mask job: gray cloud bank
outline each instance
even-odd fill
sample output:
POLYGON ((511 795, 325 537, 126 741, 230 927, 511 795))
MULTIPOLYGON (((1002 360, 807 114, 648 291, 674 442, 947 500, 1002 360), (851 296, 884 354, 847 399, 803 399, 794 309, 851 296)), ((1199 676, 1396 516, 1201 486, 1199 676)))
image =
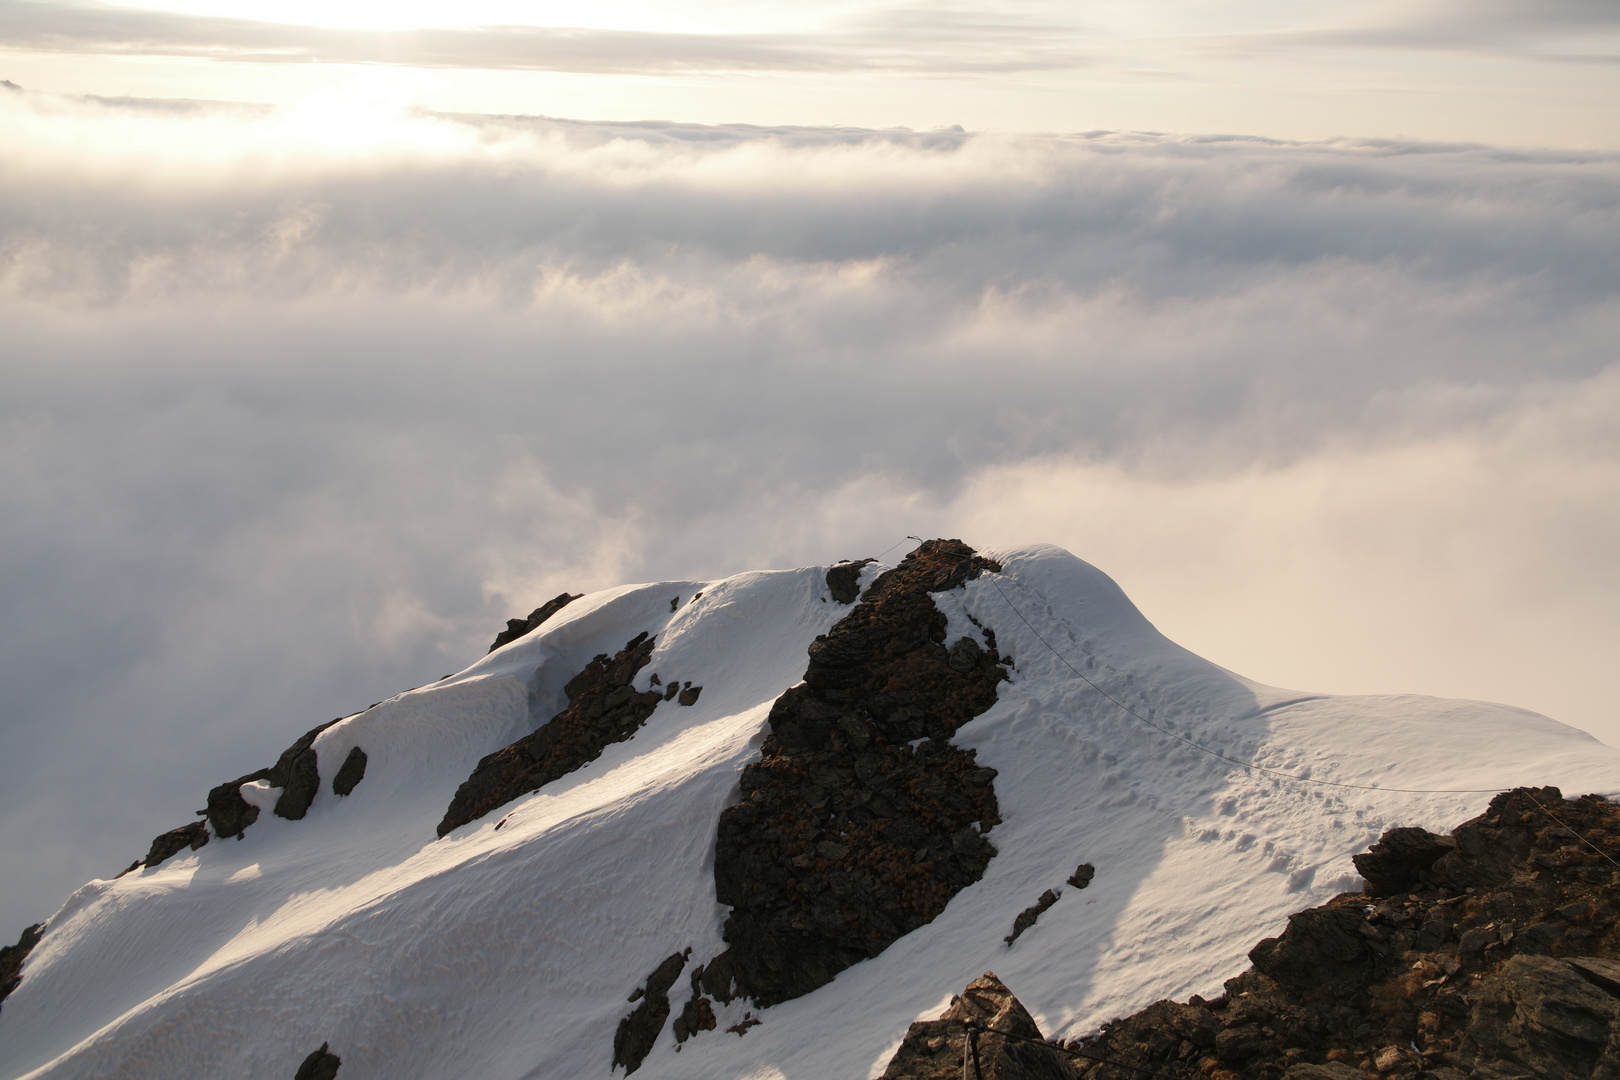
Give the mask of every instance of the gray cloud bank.
POLYGON ((211 784, 265 763, 305 728, 465 665, 505 620, 561 590, 875 554, 910 533, 1064 542, 1113 573, 1171 635, 1248 674, 1329 689, 1432 690, 1511 699, 1616 738, 1600 664, 1620 639, 1620 375, 1620 157, 1390 143, 1298 144, 1102 133, 1054 139, 421 115, 353 119, 365 147, 332 136, 322 116, 58 99, 0 93, 0 134, 31 151, 0 159, 0 632, 0 852, 0 937, 46 915, 81 881, 121 870, 156 833, 188 820, 211 784))
POLYGON ((513 25, 374 30, 306 26, 88 2, 0 0, 0 45, 18 50, 134 56, 175 56, 254 63, 382 64, 429 68, 642 74, 709 72, 900 72, 950 75, 1055 72, 1093 66, 1184 66, 1175 54, 1189 46, 1248 55, 1313 49, 1407 49, 1512 56, 1543 61, 1620 62, 1620 15, 1614 5, 1596 0, 1491 0, 1487 3, 1431 0, 1396 7, 1368 3, 1297 9, 1280 21, 1275 10, 1232 4, 1217 21, 1159 21, 1146 36, 1090 22, 1085 13, 1040 3, 1003 4, 992 13, 951 4, 879 4, 815 31, 704 33, 513 25))
POLYGON ((375 30, 318 27, 90 3, 59 4, 29 0, 0 0, 0 42, 13 49, 90 54, 180 56, 254 63, 309 63, 384 64, 431 68, 648 74, 702 71, 927 71, 944 73, 1041 71, 1073 67, 1087 62, 1070 29, 1039 18, 926 9, 875 12, 843 28, 816 33, 686 33, 514 25, 375 30))

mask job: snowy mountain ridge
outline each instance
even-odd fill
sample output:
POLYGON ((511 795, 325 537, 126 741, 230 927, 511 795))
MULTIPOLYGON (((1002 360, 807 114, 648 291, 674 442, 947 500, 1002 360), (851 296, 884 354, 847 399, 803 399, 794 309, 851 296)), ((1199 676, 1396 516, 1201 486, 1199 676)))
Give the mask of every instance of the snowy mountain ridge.
MULTIPOLYGON (((307 748, 318 780, 300 820, 275 813, 293 783, 281 773, 222 787, 259 812, 234 841, 211 820, 208 842, 76 892, 48 922, 0 1013, 0 1076, 291 1076, 308 1053, 327 1043, 346 1077, 608 1077, 627 1021, 679 956, 669 1003, 705 1001, 713 1027, 660 1019, 635 1067, 649 1077, 854 1077, 880 1074, 913 1019, 939 1014, 951 992, 993 967, 1048 1034, 1075 1036, 1157 999, 1211 990, 1243 968, 1246 950, 1296 911, 1361 885, 1350 860, 1394 824, 1445 828, 1481 809, 1494 791, 1526 783, 1605 793, 1620 790, 1620 753, 1546 717, 1504 706, 1416 697, 1328 697, 1262 687, 1198 658, 1161 637, 1106 575, 1056 547, 983 552, 985 569, 921 584, 893 602, 927 596, 944 632, 888 648, 886 676, 916 703, 938 679, 989 679, 988 707, 940 726, 941 704, 877 703, 883 687, 850 691, 873 735, 850 726, 842 689, 807 678, 807 660, 885 600, 871 588, 891 567, 856 567, 860 598, 841 603, 828 566, 616 588, 567 601, 534 627, 445 681, 412 690, 315 732, 307 748), (783 701, 799 699, 812 718, 843 707, 812 751, 853 755, 856 780, 805 782, 830 838, 782 847, 776 865, 741 870, 744 885, 780 874, 779 893, 821 876, 845 891, 865 848, 840 841, 862 826, 918 816, 886 805, 907 796, 879 779, 862 738, 905 764, 935 754, 990 788, 998 821, 974 820, 973 835, 916 836, 915 872, 949 879, 949 894, 895 902, 928 916, 808 989, 766 1007, 703 978, 736 944, 747 899, 717 900, 717 828, 752 796, 743 783, 773 761, 792 772, 783 701), (574 711, 583 732, 618 714, 621 727, 581 763, 439 834, 456 793, 490 760, 574 711), (1383 790, 1312 787, 1233 766, 1148 729, 1121 704, 1201 746, 1289 773, 1383 790), (605 672, 645 634, 626 693, 603 682, 588 703, 578 680, 595 661, 605 672), (1050 889, 1058 898, 1009 946, 1014 918, 1050 889), (365 773, 345 796, 330 785, 360 749, 365 773), (867 808, 840 810, 839 782, 858 788, 867 808), (1080 863, 1096 868, 1084 889, 1065 884, 1080 863)), ((933 540, 892 573, 951 554, 933 540)))

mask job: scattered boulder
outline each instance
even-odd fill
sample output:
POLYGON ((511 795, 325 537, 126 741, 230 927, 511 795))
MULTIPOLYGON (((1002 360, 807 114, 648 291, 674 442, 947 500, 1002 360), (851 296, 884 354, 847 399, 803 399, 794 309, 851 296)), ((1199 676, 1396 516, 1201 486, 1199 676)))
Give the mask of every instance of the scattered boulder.
POLYGON ((41 939, 46 927, 44 922, 27 927, 21 934, 16 945, 8 946, 0 946, 0 1001, 4 1000, 21 983, 21 969, 26 958, 41 939))
POLYGON ((1046 1046, 1037 1025, 1022 1004, 993 973, 987 972, 968 985, 937 1020, 913 1022, 882 1076, 882 1080, 956 1080, 973 1074, 963 1067, 974 1058, 968 1040, 968 1021, 977 1021, 985 1026, 976 1038, 978 1075, 984 1080, 1075 1080, 1079 1075, 1060 1048, 1046 1046))
POLYGON ((187 847, 196 850, 208 843, 210 836, 203 821, 196 821, 164 833, 154 839, 144 861, 145 867, 155 867, 187 847))
POLYGON ((1066 880, 1066 884, 1078 889, 1085 889, 1095 877, 1095 868, 1089 863, 1079 865, 1074 873, 1066 880))
POLYGON ((1517 789, 1495 796, 1486 812, 1441 837, 1414 829, 1390 830, 1357 864, 1369 881, 1366 893, 1349 893, 1291 917, 1282 936, 1262 941, 1249 953, 1254 967, 1229 981, 1215 1001, 1159 1002, 1070 1046, 1096 1061, 1082 1061, 1087 1080, 1140 1080, 1147 1071, 1169 1080, 1425 1080, 1611 1080, 1620 1075, 1620 866, 1620 808, 1591 794, 1572 801, 1550 787, 1517 789))
POLYGON ((334 1080, 341 1064, 341 1058, 329 1052, 329 1043, 324 1043, 321 1047, 307 1056, 297 1070, 294 1080, 334 1080))
POLYGON ((507 623, 507 628, 499 633, 487 652, 492 652, 528 634, 574 600, 584 595, 563 593, 535 609, 525 619, 510 619, 507 623))
POLYGON ((846 605, 853 603, 859 596, 859 577, 865 566, 876 561, 868 558, 855 561, 843 561, 828 570, 825 579, 831 595, 838 603, 846 605))
POLYGON ((1056 903, 1061 894, 1051 889, 1047 889, 1039 897, 1036 904, 1023 910, 1015 919, 1012 932, 1003 940, 1009 946, 1028 929, 1034 926, 1040 915, 1056 903))
POLYGON ((630 994, 629 1000, 640 1004, 618 1025, 613 1042, 613 1067, 624 1067, 627 1075, 636 1071, 651 1051, 671 1011, 668 994, 685 965, 690 949, 673 954, 660 963, 649 976, 645 984, 630 994))
MULTIPOLYGON (((483 758, 457 791, 437 829, 439 837, 561 777, 597 758, 608 745, 628 739, 646 722, 665 695, 653 690, 637 693, 632 682, 651 657, 655 640, 643 631, 612 657, 598 654, 563 688, 569 705, 534 732, 483 758)), ((682 704, 695 703, 700 687, 682 690, 682 704)), ((676 690, 680 685, 672 680, 669 689, 676 690)))
POLYGON ((805 679, 774 702, 760 758, 740 775, 742 800, 721 813, 714 864, 717 900, 733 908, 722 930, 729 948, 705 967, 704 990, 722 1002, 742 994, 763 1007, 801 996, 937 916, 956 893, 980 878, 996 850, 984 837, 1000 820, 992 782, 996 770, 978 767, 973 753, 948 742, 957 728, 995 704, 998 684, 1007 677, 995 647, 954 651, 945 640, 947 621, 929 596, 999 567, 957 540, 930 540, 873 582, 860 605, 811 645, 805 679))
POLYGON ((367 755, 360 747, 354 746, 346 757, 332 781, 332 792, 340 797, 349 795, 364 777, 367 763, 367 755))

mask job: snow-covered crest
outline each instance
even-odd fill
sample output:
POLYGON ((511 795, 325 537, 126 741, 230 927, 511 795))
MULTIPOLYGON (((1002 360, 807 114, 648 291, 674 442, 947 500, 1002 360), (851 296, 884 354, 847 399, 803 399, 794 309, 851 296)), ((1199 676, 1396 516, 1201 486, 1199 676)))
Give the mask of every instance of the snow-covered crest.
MULTIPOLYGON (((711 957, 724 947, 712 868, 716 819, 738 796, 738 772, 756 757, 772 702, 804 675, 809 644, 851 610, 830 597, 823 566, 701 582, 664 582, 591 594, 449 680, 405 693, 326 729, 314 742, 322 778, 331 778, 354 745, 369 756, 365 780, 345 799, 323 787, 301 822, 263 813, 240 842, 222 839, 118 879, 87 884, 56 913, 0 1016, 0 1058, 7 1076, 290 1076, 308 1051, 329 1042, 348 1076, 607 1076, 626 997, 672 952, 711 957), (647 692, 655 672, 705 687, 694 705, 662 700, 643 727, 570 775, 438 838, 434 828, 471 768, 560 709, 563 685, 596 654, 613 653, 642 631, 657 643, 635 686, 647 692)), ((679 1045, 666 1028, 641 1070, 650 1077, 857 1076, 877 1073, 913 1018, 937 1011, 949 993, 992 966, 1048 1031, 1071 1036, 1160 997, 1210 990, 1242 967, 1245 950, 1292 912, 1357 884, 1349 858, 1393 824, 1446 827, 1482 807, 1491 791, 1526 782, 1608 792, 1620 786, 1620 755, 1582 733, 1520 709, 1413 697, 1335 698, 1265 688, 1214 666, 1161 637, 1106 575, 1057 548, 992 551, 1003 570, 934 596, 954 639, 990 629, 1015 665, 994 706, 959 730, 955 741, 998 772, 997 857, 936 919, 812 993, 762 1011, 741 1000, 719 1008, 719 1026, 679 1045), (1070 664, 1131 709, 1205 747, 1304 776, 1393 788, 1481 788, 1477 796, 1318 788, 1243 771, 1157 734, 1073 674, 1070 664), (1049 887, 1064 894, 1030 931, 1006 946, 1013 917, 1049 887), (1080 861, 1098 868, 1085 892, 1062 885, 1080 861), (726 1032, 748 1010, 763 1020, 740 1037, 726 1032)))

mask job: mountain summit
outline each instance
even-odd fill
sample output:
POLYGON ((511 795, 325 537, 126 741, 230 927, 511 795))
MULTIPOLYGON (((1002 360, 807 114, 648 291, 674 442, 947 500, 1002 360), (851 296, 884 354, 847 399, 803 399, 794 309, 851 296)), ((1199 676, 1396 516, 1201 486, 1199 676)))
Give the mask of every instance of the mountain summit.
POLYGON ((1578 731, 1522 709, 1413 696, 1337 697, 1263 687, 1199 658, 1160 636, 1105 574, 1053 546, 977 551, 958 540, 929 540, 893 567, 872 560, 561 595, 505 629, 490 653, 459 673, 305 732, 274 764, 212 788, 199 820, 165 832, 125 874, 87 884, 0 961, 20 969, 0 1011, 0 1075, 7 1077, 459 1077, 854 1078, 882 1075, 914 1021, 937 1018, 963 986, 989 994, 984 1012, 1069 1040, 1160 999, 1211 991, 1244 970, 1254 942, 1281 933, 1289 915, 1364 886, 1353 860, 1394 826, 1444 829, 1485 809, 1495 791, 1527 784, 1606 793, 1620 788, 1620 754, 1578 731))

